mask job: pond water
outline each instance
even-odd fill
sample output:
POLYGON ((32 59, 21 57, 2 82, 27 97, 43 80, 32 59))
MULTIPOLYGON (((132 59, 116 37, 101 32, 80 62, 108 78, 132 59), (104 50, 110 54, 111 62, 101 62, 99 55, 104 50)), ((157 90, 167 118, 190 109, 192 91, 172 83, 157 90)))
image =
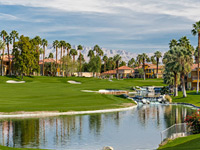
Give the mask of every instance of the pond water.
POLYGON ((72 116, 66 116, 31 119, 18 119, 0 120, 0 145, 15 147, 50 149, 69 150, 101 150, 105 146, 112 146, 115 150, 150 149, 156 149, 161 141, 160 132, 170 126, 176 123, 183 123, 186 115, 192 114, 195 110, 184 106, 152 104, 150 105, 139 105, 138 107, 128 111, 111 113, 99 114, 72 116))

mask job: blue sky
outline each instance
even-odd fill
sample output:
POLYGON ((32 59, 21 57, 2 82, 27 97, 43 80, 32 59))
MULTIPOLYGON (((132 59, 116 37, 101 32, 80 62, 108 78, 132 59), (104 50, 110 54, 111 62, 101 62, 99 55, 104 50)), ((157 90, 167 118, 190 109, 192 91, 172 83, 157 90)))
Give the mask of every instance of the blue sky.
POLYGON ((168 49, 168 43, 173 38, 178 39, 183 36, 187 36, 191 41, 191 42, 195 47, 197 44, 197 37, 193 37, 191 34, 192 24, 200 19, 200 0, 181 0, 177 1, 171 0, 105 0, 33 0, 0 0, 0 30, 5 29, 8 33, 12 30, 16 30, 20 33, 32 37, 37 35, 47 39, 50 43, 54 40, 65 40, 73 45, 77 45, 79 44, 87 46, 93 46, 96 44, 108 49, 121 49, 136 53, 147 52, 152 52, 156 50, 164 51, 168 49))

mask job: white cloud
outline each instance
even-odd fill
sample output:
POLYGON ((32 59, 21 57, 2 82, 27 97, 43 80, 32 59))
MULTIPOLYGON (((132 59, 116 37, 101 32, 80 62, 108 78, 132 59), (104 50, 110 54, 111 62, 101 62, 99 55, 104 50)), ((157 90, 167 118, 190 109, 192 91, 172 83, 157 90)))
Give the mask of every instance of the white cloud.
MULTIPOLYGON (((200 19, 199 15, 200 11, 200 1, 192 0, 181 0, 177 1, 173 0, 139 0, 141 1, 135 0, 119 0, 115 1, 111 0, 100 0, 102 1, 96 0, 15 0, 17 1, 11 0, 0 0, 0 4, 7 5, 19 5, 35 7, 41 7, 57 9, 65 11, 76 12, 87 12, 108 13, 123 13, 124 9, 128 9, 132 11, 133 12, 145 13, 150 14, 162 14, 179 17, 182 17, 193 20, 197 20, 200 19)), ((130 16, 134 14, 129 14, 130 16)))
POLYGON ((8 14, 2 13, 0 13, 0 20, 17 20, 18 18, 18 17, 8 14))

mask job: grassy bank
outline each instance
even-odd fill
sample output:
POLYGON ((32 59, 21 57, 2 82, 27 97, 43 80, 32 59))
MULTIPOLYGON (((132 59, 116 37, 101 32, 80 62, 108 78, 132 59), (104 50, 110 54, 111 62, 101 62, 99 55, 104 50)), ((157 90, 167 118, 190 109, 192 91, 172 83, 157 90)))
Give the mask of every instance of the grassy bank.
POLYGON ((198 94, 197 95, 196 91, 187 91, 187 96, 188 97, 184 98, 183 99, 182 92, 179 92, 179 96, 175 97, 173 97, 173 102, 179 102, 190 103, 200 107, 200 93, 198 94))
POLYGON ((159 149, 166 150, 187 150, 196 149, 200 149, 200 134, 195 134, 197 135, 192 135, 187 137, 179 138, 176 139, 172 141, 170 141, 165 145, 160 147, 159 149))
POLYGON ((1 93, 0 98, 0 112, 30 111, 69 111, 92 110, 96 110, 114 108, 119 108, 127 106, 128 103, 132 103, 132 101, 127 99, 122 98, 118 96, 110 95, 105 95, 94 93, 89 93, 81 92, 81 90, 88 90, 111 89, 117 89, 130 90, 132 86, 153 85, 163 85, 162 80, 153 79, 151 80, 134 79, 116 80, 111 81, 93 78, 79 78, 71 77, 73 78, 53 77, 25 77, 24 79, 27 83, 19 84, 9 84, 5 82, 8 80, 19 80, 15 78, 4 77, 0 77, 0 89, 1 93), (83 83, 79 85, 70 84, 66 81, 73 80, 83 83))

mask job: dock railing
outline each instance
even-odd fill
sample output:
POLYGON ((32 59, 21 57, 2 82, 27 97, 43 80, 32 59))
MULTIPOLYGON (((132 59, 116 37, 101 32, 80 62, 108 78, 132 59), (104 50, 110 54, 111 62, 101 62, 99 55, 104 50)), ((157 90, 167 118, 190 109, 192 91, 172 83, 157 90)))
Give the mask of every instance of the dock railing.
POLYGON ((161 144, 170 139, 172 139, 172 140, 177 138, 179 137, 183 137, 187 136, 191 134, 190 130, 187 125, 186 123, 181 123, 179 124, 175 124, 168 128, 162 131, 161 132, 161 144))

